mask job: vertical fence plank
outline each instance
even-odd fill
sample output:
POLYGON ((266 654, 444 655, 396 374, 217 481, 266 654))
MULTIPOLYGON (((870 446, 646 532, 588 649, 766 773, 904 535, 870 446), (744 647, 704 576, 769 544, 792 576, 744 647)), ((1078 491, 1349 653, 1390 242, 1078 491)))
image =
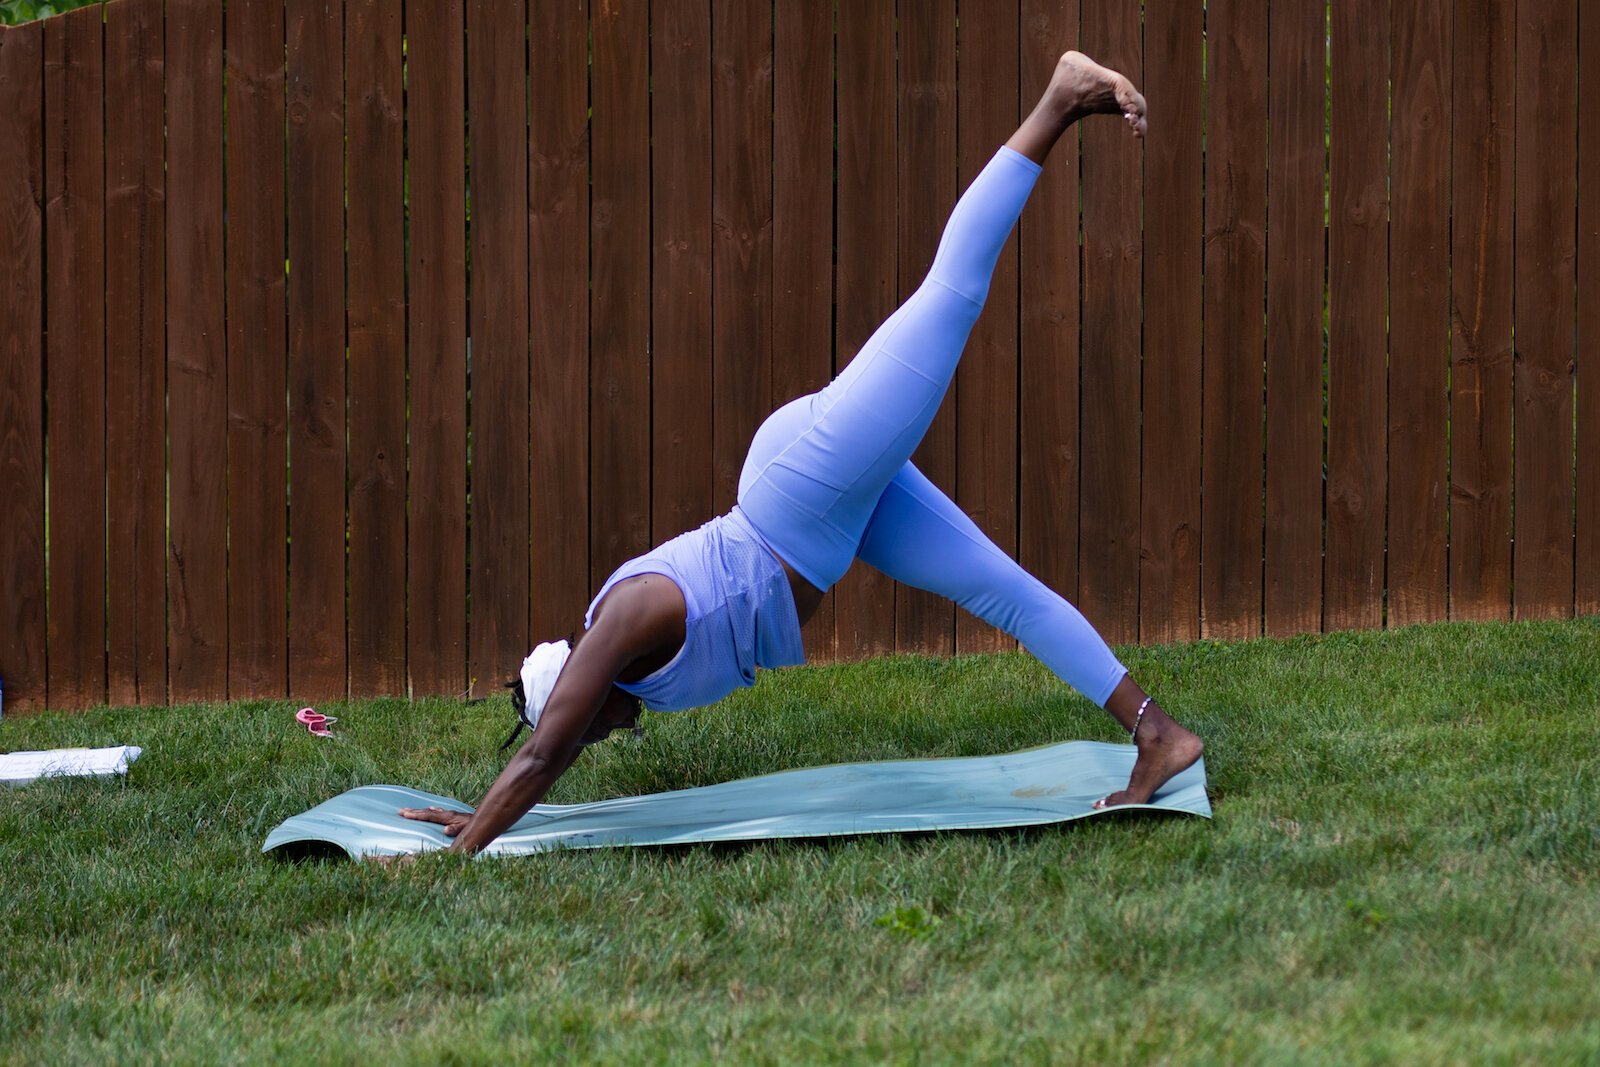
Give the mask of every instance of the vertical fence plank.
MULTIPOLYGON (((1074 128, 1057 144, 1036 184, 1019 229, 1021 300, 1019 319, 1020 362, 1018 556, 1021 565, 1066 599, 1078 600, 1080 371, 1079 132, 1074 128)), ((1022 0, 1021 86, 1045 86, 1062 53, 1078 44, 1080 3, 1049 0, 1022 0)))
POLYGON ((1402 625, 1442 618, 1446 614, 1447 524, 1447 369, 1450 206, 1450 0, 1419 0, 1393 6, 1393 48, 1390 255, 1392 260, 1388 432, 1388 623, 1402 625))
POLYGON ((772 93, 773 31, 770 7, 737 0, 715 0, 713 7, 713 263, 713 447, 715 506, 720 513, 734 505, 740 471, 754 432, 772 409, 772 93))
MULTIPOLYGON (((1577 412, 1576 559, 1575 613, 1582 615, 1600 613, 1600 301, 1591 297, 1578 301, 1578 342, 1576 397, 1577 412)), ((1592 8, 1580 18, 1578 70, 1590 72, 1579 80, 1578 189, 1600 190, 1600 16, 1592 8)), ((1578 196, 1577 280, 1587 294, 1600 293, 1600 202, 1595 195, 1578 196)))
POLYGON ((108 573, 108 697, 113 705, 166 703, 165 565, 166 497, 163 163, 162 9, 160 0, 130 0, 105 7, 106 239, 106 430, 108 573))
POLYGON ((473 696, 492 692, 517 668, 528 649, 526 590, 529 584, 529 382, 528 341, 529 307, 524 3, 495 0, 470 0, 467 11, 469 79, 468 91, 470 203, 471 470, 469 680, 473 696))
POLYGON ((1260 634, 1263 527, 1263 450, 1264 330, 1262 300, 1265 278, 1267 13, 1264 0, 1229 0, 1208 6, 1208 103, 1206 163, 1204 412, 1203 417, 1203 629, 1207 637, 1246 639, 1260 634))
POLYGON ((1326 9, 1320 5, 1302 4, 1275 7, 1270 18, 1266 334, 1266 507, 1264 577, 1264 627, 1274 636, 1319 631, 1322 617, 1322 493, 1325 224, 1326 9))
MULTIPOLYGON (((841 370, 894 308, 895 268, 895 10, 892 0, 854 0, 840 6, 837 15, 838 108, 836 315, 836 366, 841 370)), ((894 584, 874 569, 857 565, 836 587, 836 620, 839 656, 850 659, 893 651, 894 584)))
MULTIPOLYGON (((405 683, 405 499, 406 495, 404 201, 401 54, 401 0, 349 0, 346 9, 346 63, 348 280, 347 308, 350 477, 349 648, 352 695, 402 694, 405 683)), ((515 591, 520 616, 524 614, 521 589, 515 591)), ((520 217, 526 205, 513 205, 520 217)))
POLYGON ((0 668, 6 712, 42 711, 47 701, 46 654, 45 489, 43 403, 44 199, 42 163, 43 133, 43 25, 36 23, 0 30, 0 144, 14 147, 0 153, 0 322, 7 324, 0 332, 0 498, 6 501, 6 520, 0 524, 0 668))
POLYGON ((1449 580, 1451 617, 1469 619, 1508 619, 1511 599, 1511 470, 1513 242, 1512 210, 1515 115, 1514 0, 1455 0, 1452 69, 1452 287, 1449 580))
POLYGON ((103 28, 100 8, 95 5, 52 18, 45 25, 46 282, 47 436, 49 443, 49 692, 52 707, 77 708, 106 702, 105 631, 106 627, 105 442, 102 430, 105 399, 104 271, 103 28))
POLYGON ((540 29, 529 35, 530 109, 529 153, 531 392, 531 632, 538 641, 567 633, 581 617, 589 592, 589 340, 590 260, 588 28, 588 0, 530 0, 530 23, 540 29))
MULTIPOLYGON (((945 221, 957 197, 956 109, 956 5, 954 0, 934 0, 930 3, 902 4, 899 16, 897 211, 898 296, 902 302, 916 290, 930 267, 945 221)), ((954 649, 955 611, 948 599, 903 584, 895 589, 895 648, 900 651, 947 655, 954 649)), ((912 459, 920 470, 949 495, 956 483, 956 406, 952 395, 938 412, 912 459)))
MULTIPOLYGON (((1018 296, 1017 241, 1014 234, 998 260, 983 313, 973 330, 953 385, 957 428, 956 501, 1001 550, 1014 556, 1017 548, 1017 514, 1018 296)), ((959 28, 961 57, 982 72, 958 98, 958 131, 962 188, 972 181, 1016 128, 1019 120, 1018 0, 999 0, 974 11, 965 11, 959 28)), ((957 612, 955 647, 961 653, 1015 649, 1014 640, 965 612, 957 612)), ((1044 85, 1023 86, 1030 109, 1044 85)))
MULTIPOLYGON (((1082 395, 1080 498, 1080 608, 1111 644, 1138 639, 1140 504, 1140 347, 1142 248, 1140 229, 1142 148, 1123 122, 1113 117, 1094 117, 1085 124, 1082 135, 1083 212, 1082 395)), ((1138 7, 1089 4, 1082 7, 1082 48, 1095 59, 1127 74, 1138 85, 1144 80, 1138 7)))
MULTIPOLYGON (((831 0, 792 0, 774 6, 774 32, 773 331, 778 344, 774 351, 773 398, 775 405, 822 388, 832 376, 833 132, 833 6, 831 0)), ((830 592, 805 627, 803 636, 809 658, 830 660, 836 653, 834 597, 830 592)))
POLYGON ((1379 71, 1388 71, 1388 0, 1375 6, 1335 5, 1331 8, 1331 112, 1328 420, 1328 477, 1326 506, 1325 627, 1330 630, 1381 626, 1383 620, 1385 461, 1384 441, 1387 292, 1387 127, 1385 94, 1372 90, 1379 71))
POLYGON ((698 526, 715 515, 713 476, 712 175, 712 24, 710 8, 703 0, 671 0, 655 9, 652 30, 653 199, 652 228, 652 528, 658 541, 698 526))
POLYGON ((213 700, 227 692, 226 409, 223 267, 223 141, 221 8, 208 0, 168 0, 165 48, 167 123, 167 277, 184 281, 168 287, 166 310, 169 456, 168 660, 170 697, 176 701, 213 700))
POLYGON ((1515 290, 1514 529, 1514 611, 1517 618, 1547 618, 1571 615, 1574 586, 1572 531, 1573 485, 1573 361, 1576 170, 1577 13, 1575 0, 1548 0, 1518 6, 1516 36, 1515 290))
POLYGON ((650 547, 649 379, 649 266, 650 236, 648 32, 647 6, 620 0, 598 0, 592 15, 593 256, 591 367, 592 371, 590 521, 592 584, 597 588, 615 567, 650 547))
POLYGON ((281 1, 243 0, 229 7, 224 29, 228 128, 226 182, 226 279, 230 582, 229 611, 229 692, 235 698, 254 699, 284 696, 288 688, 286 464, 285 191, 284 11, 281 1))
POLYGON ((289 635, 291 692, 310 701, 343 698, 347 688, 346 601, 346 465, 345 324, 342 9, 320 0, 286 0, 286 32, 288 309, 290 474, 289 635))
POLYGON ((1196 5, 1178 0, 1161 0, 1146 5, 1146 82, 1142 89, 1155 108, 1147 132, 1144 274, 1145 312, 1143 379, 1143 421, 1145 432, 1141 466, 1140 639, 1149 643, 1196 639, 1200 633, 1201 475, 1202 236, 1205 231, 1202 156, 1204 68, 1202 11, 1196 5))
POLYGON ((405 15, 407 51, 407 192, 409 220, 408 320, 410 383, 408 542, 407 548, 408 658, 411 691, 415 694, 461 693, 465 687, 466 598, 465 185, 463 16, 460 5, 407 0, 405 15))

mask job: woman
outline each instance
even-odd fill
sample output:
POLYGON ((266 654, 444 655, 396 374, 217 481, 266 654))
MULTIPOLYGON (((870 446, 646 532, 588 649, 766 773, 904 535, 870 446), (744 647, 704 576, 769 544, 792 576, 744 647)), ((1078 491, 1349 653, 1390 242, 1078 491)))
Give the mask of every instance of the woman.
POLYGON ((1131 735, 1139 751, 1128 786, 1096 806, 1140 803, 1201 755, 1201 740, 1169 718, 1134 681, 1079 612, 1012 561, 908 461, 939 406, 986 295, 995 264, 1052 145, 1086 114, 1122 114, 1137 137, 1145 131, 1145 101, 1124 76, 1068 51, 1035 109, 968 188, 952 212, 929 274, 915 294, 882 325, 837 379, 818 393, 794 400, 770 416, 753 438, 733 511, 618 568, 595 597, 576 648, 542 644, 524 665, 524 721, 535 729, 471 815, 434 808, 402 810, 407 818, 441 824, 458 852, 481 850, 539 802, 585 746, 637 723, 641 699, 658 712, 704 705, 754 681, 755 669, 803 663, 800 627, 856 557, 908 585, 940 593, 1014 636, 1064 680, 1106 709, 1131 735))

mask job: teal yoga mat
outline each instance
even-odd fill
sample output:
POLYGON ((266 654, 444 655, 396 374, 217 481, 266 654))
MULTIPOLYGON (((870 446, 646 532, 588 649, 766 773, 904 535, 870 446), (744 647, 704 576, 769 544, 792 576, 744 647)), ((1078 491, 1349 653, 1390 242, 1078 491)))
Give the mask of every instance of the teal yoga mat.
MULTIPOLYGON (((517 855, 567 848, 681 844, 943 830, 973 830, 1053 824, 1101 814, 1091 804, 1125 785, 1135 759, 1134 746, 1080 741, 996 756, 872 762, 792 770, 696 788, 570 805, 538 805, 484 851, 493 855, 517 855)), ((438 827, 401 818, 398 808, 436 806, 465 811, 471 808, 453 799, 398 786, 378 785, 354 788, 280 824, 269 834, 262 851, 306 843, 329 843, 356 858, 428 851, 451 843, 438 827)), ((1210 816, 1203 761, 1170 780, 1147 804, 1113 809, 1119 811, 1150 809, 1210 816)))

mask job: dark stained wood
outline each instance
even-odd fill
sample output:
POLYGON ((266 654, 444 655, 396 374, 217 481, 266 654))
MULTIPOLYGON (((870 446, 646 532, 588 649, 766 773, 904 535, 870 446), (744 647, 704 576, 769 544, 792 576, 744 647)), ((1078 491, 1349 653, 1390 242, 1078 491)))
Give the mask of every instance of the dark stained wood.
MULTIPOLYGON (((1118 640, 1158 641, 1512 615, 1539 618, 1600 611, 1600 374, 1600 302, 1577 299, 1600 271, 1600 211, 1577 194, 1600 179, 1600 80, 1577 77, 1600 37, 1575 1, 1432 0, 1329 8, 1252 0, 1124 5, 695 0, 557 0, 429 5, 390 0, 227 5, 191 0, 122 0, 0 33, 0 144, 26 146, 0 160, 0 664, 11 711, 79 705, 345 693, 489 691, 533 640, 567 633, 614 564, 728 506, 751 431, 778 404, 821 387, 922 277, 951 204, 1033 100, 1063 49, 1076 46, 1145 80, 1153 127, 1142 149, 1114 119, 1092 119, 1056 149, 1003 263, 959 386, 915 457, 1000 543, 1118 640), (46 605, 45 501, 49 499, 52 579, 46 605), (468 424, 468 333, 477 385, 468 424)), ((1007 646, 944 602, 858 568, 806 629, 813 658, 1007 646)))
POLYGON ((1202 152, 1204 87, 1202 11, 1187 0, 1152 0, 1145 13, 1146 80, 1142 90, 1152 108, 1145 147, 1145 188, 1143 417, 1144 433, 1141 468, 1140 640, 1154 643, 1196 639, 1200 635, 1201 473, 1202 235, 1205 231, 1202 152))
POLYGON ((1322 625, 1322 593, 1324 290, 1326 259, 1324 134, 1327 62, 1325 11, 1318 5, 1280 5, 1270 18, 1266 334, 1266 506, 1263 610, 1266 633, 1276 636, 1319 631, 1322 625))
POLYGON ((1518 5, 1516 35, 1515 311, 1514 414, 1514 614, 1518 619, 1568 617, 1573 609, 1573 399, 1575 296, 1575 236, 1577 113, 1577 0, 1547 0, 1518 5))
POLYGON ((1262 448, 1264 351, 1263 294, 1265 279, 1267 80, 1266 3, 1262 0, 1228 0, 1208 6, 1205 284, 1203 435, 1202 632, 1208 637, 1235 639, 1254 637, 1261 632, 1264 456, 1262 448))
POLYGON ((52 708, 79 708, 106 702, 106 623, 105 444, 102 419, 105 406, 104 255, 103 44, 101 10, 93 6, 52 18, 45 23, 46 365, 48 395, 46 433, 49 444, 49 695, 52 708))
MULTIPOLYGON (((1139 212, 1142 153, 1139 142, 1116 116, 1095 116, 1082 127, 1083 294, 1082 299, 1082 392, 1080 502, 1080 609, 1111 644, 1138 639, 1140 520, 1140 344, 1142 249, 1139 212)), ((1127 74, 1137 85, 1143 81, 1139 13, 1136 7, 1087 4, 1082 7, 1081 48, 1090 56, 1127 74)))
MULTIPOLYGON (((772 379, 774 406, 824 387, 832 377, 833 133, 833 5, 827 0, 792 0, 775 6, 774 46, 773 329, 775 342, 772 379)), ((832 659, 836 651, 834 596, 830 592, 803 631, 808 658, 832 659)))
POLYGON ((589 199, 588 40, 587 0, 530 0, 530 23, 540 30, 529 35, 530 112, 529 163, 531 365, 530 369, 532 540, 530 623, 535 642, 564 635, 578 626, 590 592, 588 509, 590 203, 589 199))
POLYGON ((0 322, 7 324, 0 332, 0 499, 6 500, 5 521, 0 524, 0 677, 6 715, 44 710, 47 703, 46 655, 45 490, 43 400, 44 222, 43 131, 43 23, 0 29, 0 144, 14 147, 0 153, 0 322))
POLYGON ((408 539, 408 666, 412 694, 462 693, 466 687, 466 425, 465 158, 463 18, 460 6, 408 0, 405 13, 408 76, 406 84, 409 230, 408 315, 410 397, 408 539))
MULTIPOLYGON (((1020 351, 1018 558, 1021 565, 1070 602, 1078 600, 1080 368, 1079 129, 1072 130, 1055 146, 1036 184, 1019 227, 1020 287, 1019 335, 1020 351)), ((1020 46, 1021 85, 1030 88, 1047 84, 1061 54, 1078 43, 1080 3, 1023 0, 1020 46)))
POLYGON ((244 0, 230 7, 225 27, 228 122, 226 185, 228 212, 226 259, 230 586, 229 607, 229 692, 234 698, 259 699, 285 696, 288 688, 286 453, 287 416, 284 134, 285 110, 284 11, 282 3, 244 0))
POLYGON ((1392 6, 1392 84, 1390 278, 1390 343, 1388 421, 1388 624, 1401 625, 1444 618, 1447 611, 1447 482, 1450 190, 1450 0, 1420 0, 1392 6))
POLYGON ((529 586, 529 306, 524 4, 519 0, 470 0, 467 6, 470 220, 471 456, 469 687, 474 697, 496 692, 506 678, 515 675, 530 646, 525 592, 529 586))
POLYGON ((1329 280, 1328 456, 1324 620, 1326 630, 1381 626, 1383 613, 1385 492, 1385 368, 1388 265, 1387 250, 1387 123, 1385 94, 1372 91, 1377 73, 1387 68, 1389 3, 1333 6, 1331 16, 1331 96, 1329 280))
POLYGON ((166 539, 165 325, 163 25, 161 0, 129 0, 104 8, 107 92, 105 96, 106 206, 106 428, 108 573, 107 636, 108 698, 113 705, 166 703, 166 539))
MULTIPOLYGON (((1575 568, 1575 614, 1600 614, 1600 301, 1591 297, 1578 302, 1578 340, 1576 397, 1577 415, 1577 457, 1575 568)), ((1592 73, 1579 79, 1578 189, 1600 190, 1600 78, 1592 73)), ((1600 286, 1600 198, 1592 195, 1578 197, 1577 278, 1585 293, 1594 294, 1600 286)), ((1591 11, 1579 21, 1579 71, 1600 72, 1600 19, 1591 11)))
MULTIPOLYGON (((1018 316, 1018 243, 1014 234, 998 259, 983 314, 973 330, 952 388, 957 426, 956 502, 1003 552, 1015 556, 1017 550, 1018 316)), ((969 13, 964 8, 960 29, 960 56, 979 75, 958 98, 958 135, 960 146, 960 180, 964 190, 1017 128, 1021 115, 1017 85, 1020 60, 1017 28, 1019 13, 1018 0, 1001 0, 969 13)), ((1015 649, 1016 641, 965 612, 957 612, 955 647, 961 653, 1015 649)), ((1030 85, 1022 107, 1030 110, 1045 86, 1030 85)))
MULTIPOLYGON (((928 3, 902 5, 899 16, 897 236, 898 296, 902 303, 918 288, 932 262, 946 219, 958 196, 956 139, 957 99, 956 66, 956 6, 953 0, 934 0, 928 3)), ((946 598, 909 586, 896 586, 895 648, 902 652, 947 655, 954 650, 955 608, 946 598)), ((912 458, 917 467, 947 494, 954 494, 956 482, 956 406, 952 394, 941 408, 912 458)))
POLYGON ((169 459, 169 528, 167 573, 169 694, 173 702, 216 700, 227 692, 226 376, 224 318, 222 38, 221 8, 208 0, 169 0, 166 7, 165 55, 167 127, 167 380, 169 459))
MULTIPOLYGON (((345 17, 347 148, 348 293, 347 297, 349 460, 349 670, 352 695, 387 695, 405 692, 405 496, 406 492, 404 191, 401 62, 402 0, 348 0, 345 17)), ((515 590, 518 611, 525 625, 524 592, 515 590)), ((513 206, 520 219, 524 204, 513 206)))
MULTIPOLYGON (((895 84, 895 6, 892 0, 854 0, 837 11, 837 176, 835 353, 837 370, 842 370, 896 305, 895 84)), ((835 587, 837 650, 841 658, 852 659, 894 651, 895 584, 871 567, 855 566, 835 587)))
POLYGON ((1512 243, 1515 71, 1513 0, 1456 0, 1453 13, 1451 357, 1450 518, 1449 582, 1451 618, 1504 619, 1510 616, 1511 590, 1512 243))
POLYGON ((773 27, 770 7, 735 0, 714 0, 712 18, 713 97, 712 101, 713 327, 713 420, 714 506, 719 513, 733 506, 743 462, 756 429, 773 408, 771 369, 773 358, 772 307, 772 121, 773 27))
POLYGON ((593 0, 591 11, 592 174, 591 419, 590 543, 591 580, 596 589, 619 564, 650 548, 650 429, 648 420, 650 372, 650 169, 648 70, 649 48, 646 6, 621 0, 593 0))
MULTIPOLYGON (((710 6, 702 0, 672 0, 654 8, 652 32, 652 125, 655 147, 652 157, 654 210, 652 214, 652 527, 658 541, 699 526, 715 514, 713 482, 712 169, 712 22, 710 6)), ((728 304, 735 301, 736 282, 729 278, 728 304)), ((737 347, 739 338, 723 338, 737 347)))
POLYGON ((287 237, 290 266, 287 282, 290 469, 290 617, 289 624, 290 688, 295 698, 310 701, 342 698, 347 692, 346 597, 346 531, 345 308, 342 40, 341 9, 319 0, 287 0, 285 7, 287 136, 287 237))

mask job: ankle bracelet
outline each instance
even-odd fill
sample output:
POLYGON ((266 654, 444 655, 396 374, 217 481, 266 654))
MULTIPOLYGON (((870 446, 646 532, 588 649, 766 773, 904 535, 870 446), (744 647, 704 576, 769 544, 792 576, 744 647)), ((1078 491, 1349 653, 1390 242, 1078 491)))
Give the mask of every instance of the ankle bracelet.
POLYGON ((1137 732, 1143 715, 1152 701, 1152 697, 1147 695, 1139 707, 1136 713, 1135 722, 1130 732, 1130 740, 1136 740, 1137 732))

